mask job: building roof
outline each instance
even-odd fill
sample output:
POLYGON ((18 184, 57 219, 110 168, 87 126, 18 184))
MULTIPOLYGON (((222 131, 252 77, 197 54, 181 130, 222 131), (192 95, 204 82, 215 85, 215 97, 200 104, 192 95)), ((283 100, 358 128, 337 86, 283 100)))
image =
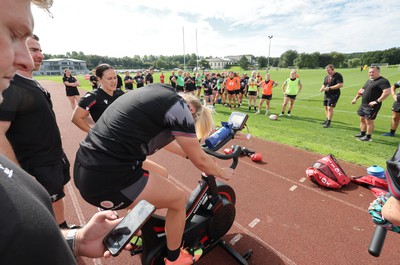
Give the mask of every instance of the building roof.
POLYGON ((83 60, 74 59, 70 58, 53 58, 51 59, 43 60, 43 62, 54 62, 65 61, 80 62, 87 62, 83 60))

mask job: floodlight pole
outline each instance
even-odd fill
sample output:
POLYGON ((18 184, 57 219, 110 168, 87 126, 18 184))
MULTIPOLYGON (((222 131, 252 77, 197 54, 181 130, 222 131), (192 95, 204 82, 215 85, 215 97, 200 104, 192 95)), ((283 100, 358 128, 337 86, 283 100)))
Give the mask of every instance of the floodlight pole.
POLYGON ((269 48, 267 62, 267 72, 266 70, 267 74, 269 70, 269 62, 270 56, 271 44, 271 40, 273 37, 273 35, 270 35, 268 36, 269 40, 269 48))

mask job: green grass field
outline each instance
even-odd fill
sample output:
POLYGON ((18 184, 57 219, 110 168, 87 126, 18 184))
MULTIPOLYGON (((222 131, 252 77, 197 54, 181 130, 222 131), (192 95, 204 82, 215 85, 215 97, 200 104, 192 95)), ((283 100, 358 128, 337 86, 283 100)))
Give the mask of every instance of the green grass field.
MULTIPOLYGON (((391 108, 393 101, 392 97, 388 97, 384 102, 375 122, 375 130, 373 136, 373 142, 358 142, 353 135, 359 133, 359 118, 356 113, 361 99, 354 105, 350 103, 358 90, 368 80, 368 72, 358 69, 335 69, 344 76, 344 85, 339 102, 336 106, 331 128, 325 129, 320 123, 325 119, 323 105, 323 94, 319 90, 326 74, 325 69, 315 70, 297 70, 303 85, 303 90, 298 96, 292 112, 292 117, 281 117, 276 121, 269 120, 264 114, 265 107, 261 115, 254 115, 254 111, 248 111, 247 99, 244 100, 242 107, 237 110, 250 115, 247 123, 250 133, 254 136, 307 150, 324 155, 331 153, 338 159, 366 166, 377 165, 386 168, 385 161, 391 157, 399 144, 399 136, 393 137, 385 137, 380 135, 390 130, 391 118, 391 108)), ((271 78, 279 83, 278 87, 274 88, 273 98, 271 102, 271 113, 280 114, 283 100, 281 85, 289 76, 289 69, 281 69, 279 70, 270 70, 271 78)), ((381 69, 381 75, 387 78, 392 84, 400 79, 400 72, 397 66, 381 69)), ((215 121, 217 126, 222 121, 227 121, 231 111, 221 105, 216 105, 215 121)), ((90 83, 81 76, 77 76, 83 89, 91 90, 90 83)), ((61 83, 61 76, 53 77, 46 76, 35 78, 53 80, 61 83)), ((159 79, 160 73, 155 73, 154 78, 156 83, 159 79)), ((251 71, 246 71, 235 69, 236 71, 250 74, 251 71)), ((164 72, 167 81, 171 72, 164 72)), ((262 75, 265 76, 265 71, 261 71, 262 75)))

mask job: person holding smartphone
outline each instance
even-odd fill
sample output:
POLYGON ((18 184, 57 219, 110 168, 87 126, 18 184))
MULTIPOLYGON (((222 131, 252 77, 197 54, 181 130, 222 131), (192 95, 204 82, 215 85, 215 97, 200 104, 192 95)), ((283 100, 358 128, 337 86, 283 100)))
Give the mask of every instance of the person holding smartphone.
POLYGON ((74 171, 75 184, 86 201, 94 206, 109 210, 130 209, 143 199, 154 205, 158 209, 167 208, 165 227, 168 251, 165 260, 165 264, 193 264, 193 258, 198 259, 182 249, 182 237, 185 224, 187 194, 169 179, 149 172, 143 168, 143 163, 148 156, 163 148, 188 159, 201 171, 228 180, 228 173, 217 165, 201 148, 198 139, 208 136, 214 126, 212 114, 212 110, 203 106, 197 97, 189 93, 179 94, 169 85, 155 83, 126 94, 109 106, 82 142, 76 156, 74 171))
MULTIPOLYGON (((103 239, 120 221, 113 211, 107 211, 96 213, 88 223, 82 229, 66 229, 61 232, 55 218, 48 192, 30 175, 1 153, 0 158, 0 224, 1 228, 0 235, 0 264, 59 264, 64 265, 78 264, 73 256, 102 257, 110 257, 110 252, 106 250, 103 239), (69 246, 74 247, 72 252, 69 246)), ((26 44, 27 39, 32 35, 33 23, 31 8, 32 3, 48 11, 52 4, 53 0, 0 0, 0 49, 2 53, 0 60, 0 103, 2 99, 2 93, 9 85, 12 78, 17 70, 28 70, 34 68, 31 55, 26 44)))

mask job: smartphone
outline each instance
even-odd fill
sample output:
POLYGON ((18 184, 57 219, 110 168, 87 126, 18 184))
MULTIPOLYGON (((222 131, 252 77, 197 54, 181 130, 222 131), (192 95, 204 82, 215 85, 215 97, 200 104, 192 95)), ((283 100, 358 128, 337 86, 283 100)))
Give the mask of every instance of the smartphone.
POLYGON ((155 206, 144 200, 141 200, 121 221, 104 239, 103 241, 106 247, 110 252, 112 256, 117 256, 123 249, 126 245, 144 224, 151 216, 155 211, 155 206))

